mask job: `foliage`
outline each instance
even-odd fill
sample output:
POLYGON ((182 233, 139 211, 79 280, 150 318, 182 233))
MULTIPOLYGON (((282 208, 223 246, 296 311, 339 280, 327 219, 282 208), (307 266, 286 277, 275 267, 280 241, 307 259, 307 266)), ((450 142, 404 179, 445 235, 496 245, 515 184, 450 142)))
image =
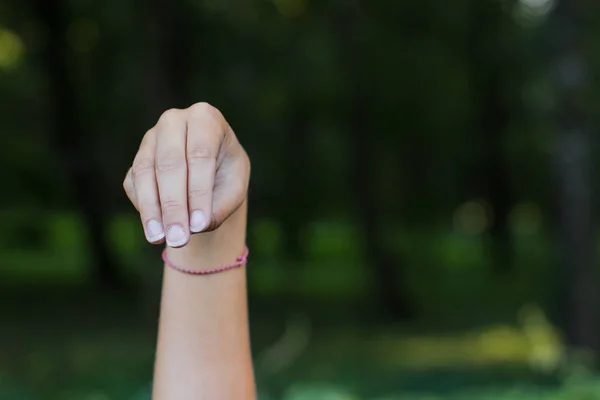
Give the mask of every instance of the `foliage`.
POLYGON ((593 171, 598 165, 598 138, 592 134, 598 121, 597 5, 585 1, 574 12, 567 1, 489 0, 318 1, 156 0, 150 2, 39 0, 26 3, 9 0, 0 2, 0 168, 6 172, 0 204, 0 297, 0 370, 0 399, 147 399, 160 261, 144 242, 138 217, 121 193, 121 182, 142 136, 164 110, 206 100, 221 109, 253 160, 248 238, 252 249, 249 278, 252 313, 257 346, 267 349, 290 317, 308 314, 312 329, 299 336, 309 348, 288 370, 258 369, 264 400, 351 399, 583 399, 600 397, 597 377, 564 371, 584 362, 572 356, 571 345, 600 348, 588 338, 600 337, 596 324, 597 244, 592 210, 599 204, 593 171), (573 27, 574 46, 559 24, 573 27), (477 374, 484 366, 491 369, 485 377, 477 374))

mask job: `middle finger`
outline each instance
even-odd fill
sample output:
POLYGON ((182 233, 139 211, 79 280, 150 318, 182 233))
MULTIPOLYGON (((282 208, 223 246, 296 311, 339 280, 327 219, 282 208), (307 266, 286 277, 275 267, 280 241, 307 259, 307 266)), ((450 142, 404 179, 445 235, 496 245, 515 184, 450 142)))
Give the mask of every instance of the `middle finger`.
POLYGON ((156 160, 156 172, 167 244, 172 247, 181 247, 189 241, 189 224, 187 190, 186 134, 186 123, 181 110, 169 110, 162 115, 156 127, 157 135, 156 160))

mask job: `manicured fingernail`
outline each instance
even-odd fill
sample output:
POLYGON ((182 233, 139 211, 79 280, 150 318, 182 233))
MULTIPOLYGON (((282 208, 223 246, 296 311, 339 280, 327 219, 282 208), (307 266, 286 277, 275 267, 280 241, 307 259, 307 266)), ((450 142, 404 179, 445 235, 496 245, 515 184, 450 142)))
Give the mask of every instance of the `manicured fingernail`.
POLYGON ((200 210, 195 210, 192 214, 190 223, 192 232, 196 233, 200 232, 205 229, 206 225, 206 219, 203 212, 200 210))
POLYGON ((155 220, 150 220, 147 224, 146 236, 148 241, 151 242, 155 242, 160 240, 164 238, 165 236, 163 229, 163 227, 161 223, 155 220))
POLYGON ((180 225, 173 225, 168 229, 167 234, 167 244, 172 247, 177 247, 182 245, 186 243, 187 237, 186 233, 180 225))

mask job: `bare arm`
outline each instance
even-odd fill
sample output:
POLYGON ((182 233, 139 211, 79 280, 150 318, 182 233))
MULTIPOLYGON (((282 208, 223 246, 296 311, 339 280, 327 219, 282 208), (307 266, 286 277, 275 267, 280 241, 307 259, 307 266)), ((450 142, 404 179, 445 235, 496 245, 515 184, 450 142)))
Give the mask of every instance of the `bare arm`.
MULTIPOLYGON (((167 267, 165 271, 158 343, 157 350, 153 399, 254 399, 254 388, 249 341, 247 313, 245 267, 238 268, 211 276, 188 276, 167 267)), ((181 249, 170 249, 169 259, 178 265, 194 265, 201 268, 212 268, 216 265, 230 264, 244 251, 245 207, 239 210, 214 232, 194 236, 188 246, 181 249)))
MULTIPOLYGON (((155 244, 167 243, 167 256, 172 263, 186 269, 211 269, 232 263, 244 252, 246 224, 246 194, 249 176, 249 162, 247 156, 224 119, 217 110, 205 104, 197 104, 185 110, 172 110, 164 114, 156 125, 145 136, 124 184, 127 194, 140 213, 147 240, 155 244)), ((252 400, 256 399, 249 343, 245 266, 211 275, 188 275, 165 266, 153 390, 153 400, 221 399, 252 400)))

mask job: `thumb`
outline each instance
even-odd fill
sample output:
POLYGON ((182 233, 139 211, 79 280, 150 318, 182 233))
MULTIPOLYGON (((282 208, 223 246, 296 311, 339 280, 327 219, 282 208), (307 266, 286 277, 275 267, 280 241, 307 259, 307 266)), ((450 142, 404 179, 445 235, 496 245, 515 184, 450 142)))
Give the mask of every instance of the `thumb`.
POLYGON ((212 230, 216 229, 234 213, 244 202, 246 198, 248 189, 250 173, 250 162, 246 153, 234 136, 230 134, 230 139, 234 142, 229 147, 231 151, 226 151, 224 156, 217 169, 214 185, 213 194, 213 199, 212 218, 207 230, 212 230))

